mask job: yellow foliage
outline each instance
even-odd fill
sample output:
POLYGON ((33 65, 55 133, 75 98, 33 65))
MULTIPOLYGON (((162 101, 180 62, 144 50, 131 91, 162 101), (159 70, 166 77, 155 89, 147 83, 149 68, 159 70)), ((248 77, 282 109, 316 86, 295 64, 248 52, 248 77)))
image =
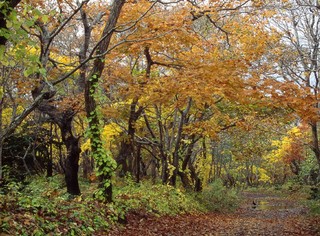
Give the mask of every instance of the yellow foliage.
MULTIPOLYGON (((297 138, 302 139, 305 134, 301 131, 301 127, 297 126, 295 126, 288 131, 286 136, 279 140, 273 140, 271 145, 275 148, 270 153, 263 157, 266 162, 265 163, 264 169, 268 171, 269 173, 269 177, 279 176, 277 178, 281 176, 287 175, 291 173, 288 164, 288 160, 286 160, 287 155, 289 155, 292 151, 292 145, 293 145, 297 142, 297 138)), ((268 180, 264 174, 268 175, 267 173, 263 173, 261 172, 263 176, 260 177, 268 181, 272 181, 273 180, 268 180)))
MULTIPOLYGON (((111 150, 114 144, 115 138, 116 137, 122 132, 121 128, 116 124, 114 123, 110 123, 106 125, 105 125, 101 134, 103 143, 106 150, 111 150)), ((81 152, 83 152, 87 151, 91 149, 91 145, 90 140, 89 138, 86 142, 81 145, 81 152)))
POLYGON ((91 143, 89 138, 86 142, 81 145, 81 152, 83 152, 87 151, 91 149, 91 143))
POLYGON ((265 168, 258 167, 254 165, 253 168, 253 173, 257 175, 258 176, 258 180, 261 182, 262 182, 266 183, 271 182, 271 177, 267 174, 267 170, 263 169, 265 168))
POLYGON ((271 180, 270 175, 269 177, 266 170, 262 168, 258 168, 259 177, 259 181, 266 183, 271 182, 271 180))
POLYGON ((176 169, 175 166, 173 166, 168 160, 167 164, 168 162, 168 173, 169 171, 168 175, 170 179, 173 175, 174 170, 176 169))
POLYGON ((299 127, 297 126, 296 126, 292 128, 287 132, 287 136, 284 137, 280 140, 274 140, 273 139, 272 144, 275 149, 269 154, 265 157, 270 163, 278 163, 283 161, 283 158, 291 148, 291 144, 293 143, 295 138, 301 137, 303 135, 299 127))
MULTIPOLYGON (((19 115, 23 112, 24 108, 22 106, 18 106, 16 109, 16 111, 12 108, 10 107, 3 109, 1 116, 2 114, 2 125, 5 127, 9 125, 13 118, 13 116, 15 116, 19 115), (14 113, 15 111, 15 115, 14 113)), ((19 125, 18 129, 21 129, 19 125)))
POLYGON ((206 158, 205 158, 201 155, 200 155, 195 162, 195 167, 200 179, 201 179, 203 184, 205 184, 209 183, 210 172, 211 168, 212 160, 212 155, 208 153, 206 158))

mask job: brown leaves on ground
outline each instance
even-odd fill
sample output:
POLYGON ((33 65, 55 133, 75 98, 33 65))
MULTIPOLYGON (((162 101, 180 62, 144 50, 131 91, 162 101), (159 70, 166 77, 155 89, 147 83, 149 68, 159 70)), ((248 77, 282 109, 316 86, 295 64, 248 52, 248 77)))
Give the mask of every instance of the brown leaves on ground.
POLYGON ((108 235, 124 235, 128 236, 141 235, 230 235, 234 236, 247 235, 264 235, 268 236, 275 235, 275 236, 284 235, 292 236, 297 235, 320 235, 320 217, 312 217, 307 215, 307 210, 296 201, 281 197, 258 194, 245 196, 245 200, 241 207, 234 213, 230 213, 226 214, 222 213, 192 214, 173 216, 154 217, 140 212, 133 212, 128 215, 128 225, 113 229, 108 235), (253 199, 257 202, 256 206, 252 204, 253 199))

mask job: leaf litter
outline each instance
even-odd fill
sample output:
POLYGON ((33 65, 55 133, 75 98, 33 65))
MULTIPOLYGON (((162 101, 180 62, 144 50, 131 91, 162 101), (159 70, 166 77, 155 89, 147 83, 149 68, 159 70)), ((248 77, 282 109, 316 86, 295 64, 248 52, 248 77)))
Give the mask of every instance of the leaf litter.
POLYGON ((308 210, 299 201, 285 197, 276 196, 258 193, 244 193, 244 200, 241 206, 233 213, 215 213, 189 214, 173 216, 165 216, 157 217, 144 212, 130 212, 127 216, 127 224, 115 227, 107 234, 111 236, 124 235, 128 236, 147 235, 177 236, 180 235, 189 236, 197 235, 218 236, 252 236, 260 235, 263 236, 288 236, 303 235, 307 236, 320 235, 320 217, 308 215, 308 210))

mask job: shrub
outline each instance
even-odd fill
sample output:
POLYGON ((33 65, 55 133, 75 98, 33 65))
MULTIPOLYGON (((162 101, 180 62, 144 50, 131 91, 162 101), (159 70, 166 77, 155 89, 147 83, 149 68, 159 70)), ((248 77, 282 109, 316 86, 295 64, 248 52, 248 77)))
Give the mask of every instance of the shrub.
POLYGON ((206 187, 203 189, 202 193, 200 193, 198 197, 199 201, 207 210, 212 211, 225 212, 234 211, 238 206, 240 202, 240 198, 238 196, 236 191, 231 189, 227 189, 223 184, 222 180, 219 179, 210 184, 206 187))
POLYGON ((311 200, 307 202, 307 205, 309 209, 311 214, 314 215, 320 215, 320 200, 311 200))
POLYGON ((318 186, 312 186, 310 189, 310 198, 314 200, 320 200, 320 185, 318 186))
POLYGON ((54 235, 101 235, 102 232, 106 232, 113 221, 118 219, 118 212, 113 206, 104 204, 92 198, 87 193, 71 199, 63 187, 64 181, 62 176, 56 176, 52 178, 38 177, 34 177, 30 183, 22 188, 12 182, 9 186, 9 192, 5 194, 0 194, 0 220, 0 232, 4 232, 10 235, 45 235, 50 233, 54 235))
POLYGON ((190 212, 195 211, 201 211, 204 209, 202 207, 196 199, 194 195, 184 192, 177 188, 167 185, 159 184, 153 185, 148 182, 144 182, 137 184, 133 182, 129 178, 126 185, 116 190, 115 197, 115 203, 126 212, 126 211, 135 210, 141 209, 147 212, 152 213, 156 215, 173 215, 177 214, 190 212))

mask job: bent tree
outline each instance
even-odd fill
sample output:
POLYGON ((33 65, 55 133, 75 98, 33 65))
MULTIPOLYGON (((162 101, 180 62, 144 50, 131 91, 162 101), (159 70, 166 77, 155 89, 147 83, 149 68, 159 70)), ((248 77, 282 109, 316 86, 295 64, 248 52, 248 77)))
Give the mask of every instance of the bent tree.
MULTIPOLYGON (((15 111, 12 115, 11 121, 1 133, 1 140, 13 133, 18 126, 23 122, 30 113, 36 109, 47 116, 47 121, 55 123, 59 126, 63 142, 67 150, 67 156, 65 166, 65 173, 68 193, 75 195, 80 194, 78 179, 78 164, 80 151, 79 144, 79 138, 74 135, 72 124, 73 118, 79 109, 76 107, 77 101, 64 105, 65 96, 61 96, 57 97, 57 89, 61 88, 61 83, 73 77, 74 73, 80 68, 74 67, 69 71, 62 69, 59 60, 64 59, 57 54, 64 49, 58 50, 57 43, 62 32, 73 19, 86 2, 84 2, 73 8, 66 8, 61 15, 57 15, 57 9, 61 9, 61 5, 43 5, 43 3, 35 1, 31 4, 23 4, 19 10, 13 12, 6 17, 6 25, 11 34, 5 34, 11 42, 10 47, 4 54, 5 58, 10 58, 12 51, 19 60, 16 64, 12 63, 8 66, 13 72, 6 79, 6 84, 12 84, 11 89, 3 87, 4 94, 2 101, 7 98, 7 100, 25 109, 18 115, 15 111), (19 102, 15 101, 20 95, 23 95, 19 102), (20 84, 24 84, 24 86, 17 86, 20 84), (17 74, 21 76, 16 77, 17 74)), ((6 101, 6 106, 11 105, 6 101)))

